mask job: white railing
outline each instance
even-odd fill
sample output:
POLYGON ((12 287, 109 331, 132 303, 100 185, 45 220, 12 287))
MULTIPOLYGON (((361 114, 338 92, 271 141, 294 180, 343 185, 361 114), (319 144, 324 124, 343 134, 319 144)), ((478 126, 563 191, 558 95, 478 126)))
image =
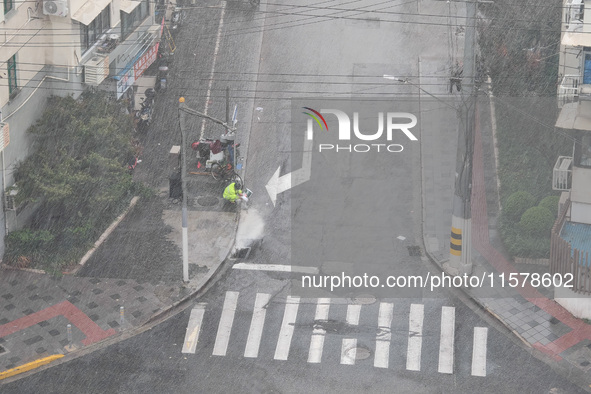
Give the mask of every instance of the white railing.
POLYGON ((553 190, 564 191, 570 190, 571 186, 572 164, 572 157, 563 156, 559 156, 557 160, 553 169, 553 173, 552 186, 553 190))
POLYGON ((579 94, 579 88, 581 80, 581 75, 570 75, 568 74, 563 76, 558 89, 558 104, 559 108, 562 108, 564 104, 577 101, 579 94))
POLYGON ((565 15, 565 21, 564 21, 566 25, 570 25, 571 23, 575 23, 582 24, 584 19, 584 0, 568 0, 566 4, 565 15))

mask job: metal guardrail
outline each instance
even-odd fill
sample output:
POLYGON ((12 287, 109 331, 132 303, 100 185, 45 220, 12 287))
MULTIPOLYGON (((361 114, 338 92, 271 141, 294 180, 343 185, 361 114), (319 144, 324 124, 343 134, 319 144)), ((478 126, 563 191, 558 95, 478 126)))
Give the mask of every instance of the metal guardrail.
POLYGON ((561 109, 565 104, 577 101, 579 94, 579 87, 581 83, 581 75, 568 74, 563 76, 558 88, 558 105, 561 109))

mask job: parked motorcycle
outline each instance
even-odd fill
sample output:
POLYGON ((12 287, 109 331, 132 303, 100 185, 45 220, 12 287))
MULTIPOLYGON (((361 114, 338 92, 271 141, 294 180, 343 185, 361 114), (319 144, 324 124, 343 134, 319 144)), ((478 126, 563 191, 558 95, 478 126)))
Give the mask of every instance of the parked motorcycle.
POLYGON ((135 115, 136 119, 137 130, 140 132, 146 132, 150 124, 152 119, 153 107, 153 100, 155 96, 155 89, 150 88, 145 91, 145 98, 142 99, 141 106, 140 110, 136 111, 135 115))
POLYGON ((180 30, 180 26, 182 25, 183 21, 185 18, 185 11, 181 8, 177 8, 176 6, 171 15, 171 32, 173 35, 180 30))

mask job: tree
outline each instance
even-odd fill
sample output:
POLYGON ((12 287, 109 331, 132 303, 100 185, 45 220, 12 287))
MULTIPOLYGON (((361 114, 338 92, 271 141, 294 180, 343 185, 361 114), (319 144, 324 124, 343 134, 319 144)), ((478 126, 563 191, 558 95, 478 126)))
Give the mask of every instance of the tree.
MULTIPOLYGON (((21 202, 38 202, 40 206, 28 231, 50 231, 52 238, 51 248, 56 251, 62 248, 83 247, 97 236, 119 212, 137 187, 127 171, 126 163, 132 153, 133 124, 118 101, 110 100, 104 93, 84 93, 78 101, 70 97, 50 97, 47 109, 38 122, 28 130, 34 137, 34 153, 16 167, 15 178, 18 189, 17 200, 21 202)), ((26 246, 22 242, 14 244, 20 245, 26 253, 26 246)), ((25 241, 35 237, 19 237, 25 241)), ((7 255, 16 255, 9 249, 7 255)), ((35 239, 37 252, 39 242, 35 239)))

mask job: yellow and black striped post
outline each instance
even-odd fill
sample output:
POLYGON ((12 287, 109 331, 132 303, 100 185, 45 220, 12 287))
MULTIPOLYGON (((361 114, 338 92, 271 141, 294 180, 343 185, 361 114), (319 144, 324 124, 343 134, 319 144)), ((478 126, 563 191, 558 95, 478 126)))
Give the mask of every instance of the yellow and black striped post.
POLYGON ((452 226, 451 230, 450 245, 450 254, 456 256, 461 256, 462 252, 462 230, 458 228, 456 228, 452 226))

